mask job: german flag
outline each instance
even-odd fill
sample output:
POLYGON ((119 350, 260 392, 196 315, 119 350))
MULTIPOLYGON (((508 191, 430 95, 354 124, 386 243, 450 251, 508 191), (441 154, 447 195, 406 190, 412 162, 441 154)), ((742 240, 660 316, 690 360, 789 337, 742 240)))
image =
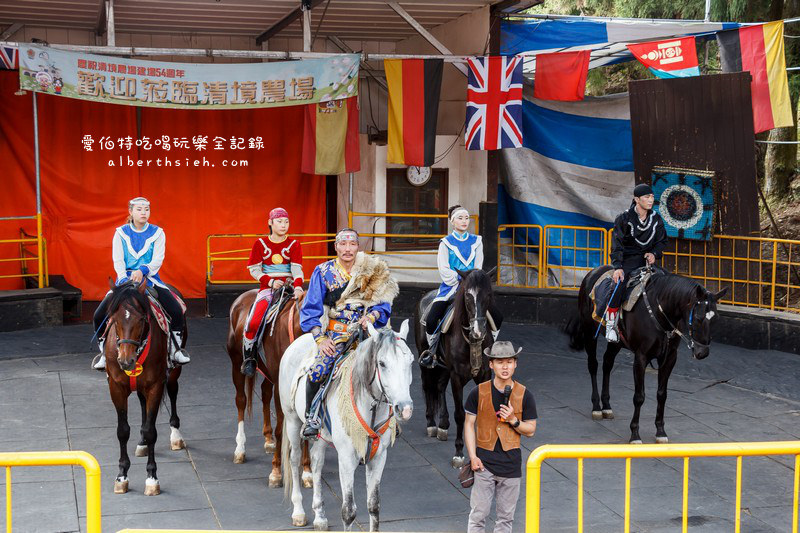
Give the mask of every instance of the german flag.
POLYGON ((443 64, 441 59, 395 59, 384 61, 384 65, 389 92, 388 147, 387 159, 389 163, 402 164, 409 166, 432 166, 435 154, 436 125, 441 87, 443 64))
POLYGON ((764 24, 749 26, 734 30, 728 30, 717 33, 720 50, 721 65, 723 72, 734 72, 749 71, 752 77, 751 90, 755 132, 757 133, 775 128, 786 127, 793 125, 784 50, 783 21, 777 21, 764 24))

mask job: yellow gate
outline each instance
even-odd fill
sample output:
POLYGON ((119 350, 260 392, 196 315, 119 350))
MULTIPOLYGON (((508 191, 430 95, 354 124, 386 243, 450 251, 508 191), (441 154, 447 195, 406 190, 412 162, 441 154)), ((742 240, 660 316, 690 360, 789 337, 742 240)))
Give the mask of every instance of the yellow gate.
POLYGON ((0 453, 0 466, 5 467, 6 473, 5 481, 6 489, 6 533, 12 533, 12 478, 11 471, 12 467, 53 466, 67 466, 72 465, 84 467, 86 479, 86 507, 87 533, 101 533, 101 471, 97 460, 89 453, 82 451, 62 451, 58 452, 20 452, 0 453))
POLYGON ((541 473, 542 463, 548 459, 576 459, 578 468, 577 519, 577 532, 583 533, 583 459, 625 459, 625 482, 624 533, 630 533, 630 522, 631 458, 655 458, 680 457, 684 458, 682 513, 682 532, 686 532, 688 528, 689 463, 691 457, 737 457, 736 478, 735 532, 740 533, 741 519, 742 456, 795 455, 793 494, 792 533, 798 533, 798 491, 800 487, 800 440, 779 442, 717 443, 655 444, 649 445, 610 444, 588 445, 544 445, 534 450, 527 459, 526 533, 536 533, 540 532, 541 473))

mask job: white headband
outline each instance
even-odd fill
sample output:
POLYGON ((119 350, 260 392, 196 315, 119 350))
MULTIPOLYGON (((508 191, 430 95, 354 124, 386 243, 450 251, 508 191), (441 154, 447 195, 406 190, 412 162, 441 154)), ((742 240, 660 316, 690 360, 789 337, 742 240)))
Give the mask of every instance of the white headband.
POLYGON ((129 208, 138 205, 146 206, 150 206, 150 203, 146 198, 142 197, 138 197, 131 199, 129 202, 129 208))
POLYGON ((461 207, 457 209, 451 214, 450 218, 451 224, 455 218, 463 213, 469 216, 469 212, 465 208, 461 207))
POLYGON ((350 241, 358 243, 359 239, 358 234, 354 230, 350 229, 344 229, 337 234, 335 238, 335 243, 350 241))

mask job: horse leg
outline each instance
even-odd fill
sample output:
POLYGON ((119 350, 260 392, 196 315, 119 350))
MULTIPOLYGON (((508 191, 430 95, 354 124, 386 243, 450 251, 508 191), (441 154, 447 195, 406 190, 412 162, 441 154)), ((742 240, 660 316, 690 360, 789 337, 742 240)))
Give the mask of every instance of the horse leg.
POLYGON ((173 451, 186 448, 185 442, 179 430, 180 426, 180 419, 177 413, 177 398, 179 387, 178 380, 182 369, 181 365, 171 371, 167 383, 167 391, 170 401, 171 410, 170 417, 170 447, 173 451))
POLYGON ((284 416, 281 405, 280 396, 276 382, 274 398, 276 415, 275 438, 275 448, 272 461, 272 470, 268 479, 268 486, 271 488, 281 487, 283 483, 281 459, 284 416))
POLYGON ((284 429, 288 440, 289 448, 289 465, 291 477, 291 500, 293 505, 292 516, 292 525, 298 527, 302 527, 306 525, 306 518, 303 506, 300 480, 300 466, 302 451, 302 444, 300 436, 301 424, 299 418, 295 415, 291 415, 285 419, 286 426, 284 429))
POLYGON ((261 385, 263 417, 263 425, 262 432, 264 436, 264 449, 265 453, 271 453, 275 452, 276 443, 273 437, 273 430, 271 420, 270 404, 273 397, 273 383, 266 379, 264 379, 261 385))
POLYGON ((463 384, 459 375, 451 377, 451 392, 453 397, 455 413, 454 415, 456 426, 455 454, 451 463, 453 468, 461 468, 465 462, 463 451, 463 432, 465 417, 465 411, 463 405, 463 384))
POLYGON ((605 352, 603 359, 603 380, 601 397, 602 405, 602 419, 613 419, 614 415, 610 403, 610 377, 615 363, 615 359, 621 348, 621 344, 609 344, 605 352))
POLYGON ((639 432, 639 426, 640 410, 645 398, 645 368, 646 364, 644 356, 635 353, 633 369, 635 390, 633 399, 634 407, 634 414, 630 425, 631 433, 630 444, 641 444, 642 442, 639 432))
POLYGON ((140 439, 135 450, 135 457, 143 457, 147 456, 147 443, 144 434, 144 429, 146 421, 146 399, 144 395, 141 391, 137 391, 137 395, 139 400, 141 409, 142 421, 140 428, 140 439))
POLYGON ((314 482, 311 467, 311 462, 309 450, 309 446, 308 441, 303 441, 302 458, 302 465, 303 467, 302 478, 303 488, 311 488, 314 482))
POLYGON ((154 496, 160 494, 160 485, 157 476, 157 467, 155 459, 155 448, 157 437, 156 421, 161 400, 163 393, 163 384, 160 382, 149 391, 146 404, 147 410, 146 421, 142 432, 148 447, 148 459, 146 468, 148 475, 145 485, 144 496, 154 496))
POLYGON ((598 364, 596 355, 597 343, 595 338, 585 334, 584 337, 585 341, 585 350, 587 354, 588 369, 590 374, 592 389, 591 399, 592 405, 592 420, 602 420, 602 413, 600 403, 600 397, 597 384, 597 376, 598 364))
MULTIPOLYGON (((114 386, 110 386, 112 400, 116 408, 118 420, 117 425, 117 433, 120 449, 119 472, 114 484, 114 494, 125 494, 128 490, 128 472, 130 465, 130 461, 127 449, 127 445, 130 435, 130 428, 127 415, 127 394, 116 390, 114 386)), ((109 381, 110 385, 114 382, 109 381)))
POLYGON ((313 475, 313 496, 312 505, 315 515, 313 524, 314 530, 320 531, 324 531, 328 529, 328 522, 324 508, 324 500, 322 490, 322 474, 325 458, 325 441, 318 439, 313 444, 310 451, 312 471, 313 475))
POLYGON ((380 482, 385 464, 387 454, 385 448, 383 451, 379 451, 376 455, 366 466, 367 500, 367 505, 370 518, 370 531, 379 531, 380 489, 380 482))
POLYGON ((447 406, 446 395, 446 391, 450 378, 449 370, 444 369, 438 369, 439 373, 438 383, 439 419, 439 424, 437 432, 437 439, 441 441, 446 441, 448 437, 448 432, 450 424, 449 414, 447 406))
POLYGON ((342 503, 341 514, 345 531, 350 531, 355 520, 357 511, 357 507, 354 498, 354 493, 353 489, 354 481, 354 474, 359 462, 354 454, 339 453, 338 457, 339 473, 342 496, 342 503))
POLYGON ((426 433, 428 437, 436 437, 437 433, 436 419, 435 419, 438 408, 438 388, 433 370, 422 368, 421 373, 423 392, 425 397, 426 409, 426 433))
POLYGON ((668 437, 664 429, 664 412, 667 395, 667 391, 668 381, 677 359, 677 346, 676 349, 670 351, 663 364, 659 366, 658 375, 657 404, 657 413, 655 422, 656 428, 656 443, 660 444, 664 444, 668 443, 668 437))
MULTIPOLYGON (((239 370, 239 365, 233 357, 232 359, 232 378, 236 391, 235 398, 235 402, 237 409, 237 433, 235 439, 236 445, 233 462, 236 464, 243 464, 246 460, 245 446, 246 440, 244 422, 247 400, 245 388, 245 377, 239 370)), ((240 357, 239 362, 242 362, 240 357)))

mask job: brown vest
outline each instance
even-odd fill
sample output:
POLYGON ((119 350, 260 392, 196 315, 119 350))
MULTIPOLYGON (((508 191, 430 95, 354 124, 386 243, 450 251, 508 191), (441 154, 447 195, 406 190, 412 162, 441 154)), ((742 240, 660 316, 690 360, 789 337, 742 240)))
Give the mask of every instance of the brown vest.
MULTIPOLYGON (((493 452, 498 438, 504 451, 520 448, 520 434, 507 423, 499 421, 493 405, 492 396, 493 379, 478 385, 478 410, 476 418, 476 427, 477 447, 493 452)), ((517 419, 522 420, 523 397, 526 388, 514 380, 509 402, 517 419)))

